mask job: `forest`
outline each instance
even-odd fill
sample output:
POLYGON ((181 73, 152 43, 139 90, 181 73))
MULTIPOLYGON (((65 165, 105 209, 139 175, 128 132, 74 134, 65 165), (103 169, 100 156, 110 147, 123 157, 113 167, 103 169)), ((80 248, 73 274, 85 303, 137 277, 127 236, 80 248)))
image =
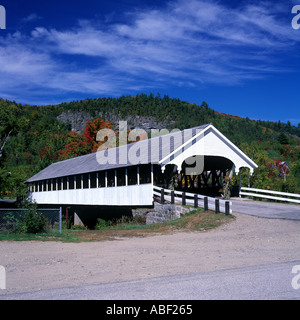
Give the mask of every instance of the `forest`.
MULTIPOLYGON (((210 108, 206 102, 198 105, 161 95, 152 95, 141 94, 134 96, 124 96, 117 98, 102 98, 60 103, 59 105, 33 106, 6 100, 0 98, 0 198, 9 197, 13 198, 21 196, 26 193, 25 181, 30 177, 52 163, 58 161, 97 151, 99 144, 96 140, 96 133, 103 128, 118 129, 114 123, 118 120, 129 120, 140 127, 143 119, 148 123, 148 127, 163 127, 169 130, 176 128, 183 129, 211 123, 259 165, 251 177, 246 169, 242 171, 242 186, 296 193, 300 193, 300 124, 294 126, 289 123, 253 120, 218 112, 210 108), (74 128, 75 118, 80 124, 81 130, 74 128)), ((238 179, 234 174, 231 184, 236 184, 238 179)))

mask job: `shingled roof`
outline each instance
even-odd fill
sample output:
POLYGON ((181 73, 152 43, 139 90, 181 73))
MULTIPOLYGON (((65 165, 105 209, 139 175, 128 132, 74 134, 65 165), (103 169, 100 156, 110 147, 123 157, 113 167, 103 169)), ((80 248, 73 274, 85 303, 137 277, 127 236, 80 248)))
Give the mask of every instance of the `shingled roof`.
POLYGON ((174 132, 118 147, 89 154, 54 163, 44 169, 26 181, 28 183, 45 180, 93 172, 95 172, 141 164, 158 163, 167 156, 186 142, 209 126, 211 124, 206 124, 201 126, 174 132), (137 163, 133 163, 130 155, 135 154, 138 161, 137 163))

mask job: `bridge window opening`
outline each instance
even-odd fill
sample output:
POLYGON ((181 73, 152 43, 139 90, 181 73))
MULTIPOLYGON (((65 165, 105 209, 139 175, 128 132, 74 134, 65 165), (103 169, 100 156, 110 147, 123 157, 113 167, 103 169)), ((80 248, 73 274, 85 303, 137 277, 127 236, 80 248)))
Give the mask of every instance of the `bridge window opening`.
POLYGON ((98 186, 101 187, 105 187, 105 172, 103 171, 99 172, 98 173, 98 186))
POLYGON ((52 191, 56 191, 56 179, 52 179, 52 191))
POLYGON ((128 180, 128 185, 136 185, 137 183, 137 167, 129 167, 127 168, 128 180))
POLYGON ((69 189, 72 190, 73 190, 75 186, 75 182, 74 179, 75 177, 74 176, 70 176, 69 178, 68 176, 69 182, 69 189))
POLYGON ((108 170, 107 173, 107 187, 114 187, 115 185, 115 170, 108 170))
POLYGON ((87 189, 89 187, 89 183, 88 174, 86 173, 82 175, 83 183, 83 189, 87 189))
POLYGON ((91 174, 90 172, 90 186, 91 188, 95 188, 97 187, 97 183, 96 179, 97 181, 97 176, 96 172, 92 172, 91 174))
POLYGON ((57 178, 57 190, 61 190, 61 178, 57 178))
POLYGON ((118 169, 117 170, 117 186, 124 186, 126 185, 125 178, 125 168, 120 168, 118 169))
POLYGON ((63 190, 67 190, 67 177, 63 177, 61 178, 62 180, 62 186, 63 190))
POLYGON ((151 165, 141 165, 140 167, 139 165, 140 180, 140 184, 146 184, 151 183, 151 165))
POLYGON ((74 189, 81 189, 81 175, 76 175, 74 179, 75 180, 74 183, 76 188, 74 189))

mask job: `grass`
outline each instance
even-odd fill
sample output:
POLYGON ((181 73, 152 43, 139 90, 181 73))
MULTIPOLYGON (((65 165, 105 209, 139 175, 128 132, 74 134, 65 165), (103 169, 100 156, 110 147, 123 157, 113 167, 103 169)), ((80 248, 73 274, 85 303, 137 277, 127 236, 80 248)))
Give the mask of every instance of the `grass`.
POLYGON ((222 213, 216 214, 211 211, 204 212, 200 207, 199 209, 193 211, 180 218, 168 222, 146 225, 137 224, 133 222, 124 222, 122 221, 112 226, 105 227, 100 230, 84 230, 80 231, 76 230, 71 231, 75 236, 83 240, 88 241, 117 240, 116 239, 132 237, 142 237, 151 236, 159 234, 172 234, 176 232, 185 232, 196 231, 201 232, 216 228, 226 223, 234 221, 235 217, 232 215, 227 216, 222 213))
POLYGON ((124 219, 119 220, 118 222, 111 226, 104 227, 99 230, 78 230, 64 229, 62 234, 57 233, 45 234, 0 234, 0 240, 25 241, 31 241, 35 240, 42 241, 57 241, 70 242, 93 241, 98 241, 117 240, 121 238, 136 237, 142 237, 151 236, 159 234, 172 234, 176 232, 185 232, 194 231, 201 232, 216 228, 235 219, 236 218, 232 215, 227 216, 222 213, 216 214, 211 211, 204 212, 202 208, 199 208, 173 221, 148 225, 138 223, 124 219))
POLYGON ((0 241, 53 241, 74 242, 78 242, 82 241, 82 240, 74 235, 67 233, 46 233, 38 234, 16 233, 6 233, 0 232, 0 241))

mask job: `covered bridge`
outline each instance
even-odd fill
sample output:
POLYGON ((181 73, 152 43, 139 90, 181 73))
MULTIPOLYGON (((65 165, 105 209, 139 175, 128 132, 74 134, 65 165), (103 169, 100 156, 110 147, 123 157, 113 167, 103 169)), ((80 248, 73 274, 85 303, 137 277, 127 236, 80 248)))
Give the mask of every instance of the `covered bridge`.
POLYGON ((78 205, 109 206, 125 206, 136 207, 153 205, 153 185, 169 188, 171 184, 175 189, 204 194, 218 190, 222 185, 223 176, 234 169, 237 174, 242 167, 249 168, 251 173, 257 166, 253 161, 211 124, 197 127, 154 137, 129 144, 54 163, 27 180, 28 188, 33 200, 42 205, 67 205, 74 206, 78 205))

